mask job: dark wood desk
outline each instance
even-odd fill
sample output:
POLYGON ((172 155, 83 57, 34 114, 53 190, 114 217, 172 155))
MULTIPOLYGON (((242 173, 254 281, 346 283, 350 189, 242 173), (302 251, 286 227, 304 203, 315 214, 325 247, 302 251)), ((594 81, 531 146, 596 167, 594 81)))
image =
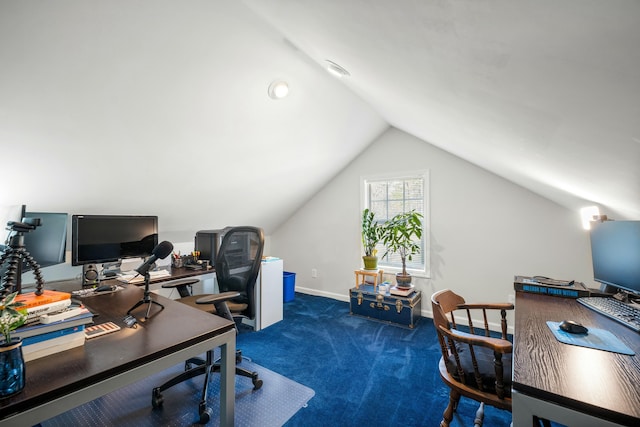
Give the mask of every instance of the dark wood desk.
MULTIPOLYGON (((23 391, 15 396, 0 400, 0 425, 33 425, 122 387, 130 384, 219 346, 222 350, 222 386, 220 406, 221 424, 230 426, 234 425, 235 331, 233 322, 189 307, 161 296, 152 294, 152 298, 162 303, 165 308, 159 312, 157 306, 152 307, 152 316, 146 320, 136 315, 140 322, 136 329, 128 328, 124 325, 123 319, 128 309, 143 297, 143 289, 135 285, 127 285, 123 290, 108 294, 82 298, 87 307, 96 314, 95 323, 112 321, 122 327, 120 331, 89 340, 83 346, 26 363, 26 385, 23 391)), ((149 404, 151 408, 151 390, 149 390, 149 404)), ((199 409, 194 407, 194 414, 199 409)))
POLYGON ((513 426, 532 426, 531 418, 535 415, 571 426, 587 426, 640 425, 640 335, 632 330, 585 307, 572 299, 516 292, 513 368, 513 426), (557 341, 545 321, 576 320, 588 327, 608 330, 635 352, 635 356, 631 356, 571 345, 557 341))

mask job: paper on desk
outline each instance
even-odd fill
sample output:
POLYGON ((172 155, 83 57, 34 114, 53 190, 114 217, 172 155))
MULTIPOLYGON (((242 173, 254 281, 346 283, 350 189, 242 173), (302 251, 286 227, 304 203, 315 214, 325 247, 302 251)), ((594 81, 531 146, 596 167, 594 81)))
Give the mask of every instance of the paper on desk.
POLYGON ((559 328, 560 322, 547 321, 546 323, 558 341, 567 344, 624 354, 629 355, 635 355, 635 353, 614 335, 610 332, 602 329, 590 328, 586 335, 572 334, 564 331, 559 328))

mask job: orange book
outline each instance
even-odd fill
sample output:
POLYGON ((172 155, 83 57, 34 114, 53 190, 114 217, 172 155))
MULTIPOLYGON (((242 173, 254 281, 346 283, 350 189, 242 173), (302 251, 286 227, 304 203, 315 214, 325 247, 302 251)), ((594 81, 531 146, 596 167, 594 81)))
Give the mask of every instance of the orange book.
POLYGON ((37 295, 33 292, 25 293, 17 295, 15 301, 23 304, 22 308, 31 308, 63 300, 70 299, 71 293, 49 290, 43 290, 42 295, 37 295))

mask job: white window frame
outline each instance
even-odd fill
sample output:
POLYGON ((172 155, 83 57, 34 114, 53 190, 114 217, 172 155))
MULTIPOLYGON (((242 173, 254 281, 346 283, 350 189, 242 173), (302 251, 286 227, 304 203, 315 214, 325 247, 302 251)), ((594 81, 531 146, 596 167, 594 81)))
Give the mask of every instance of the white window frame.
MULTIPOLYGON (((420 178, 423 180, 423 243, 422 252, 424 255, 424 265, 419 269, 407 267, 407 271, 414 276, 421 277, 430 278, 431 274, 430 263, 430 236, 429 193, 429 170, 418 170, 416 171, 407 171, 399 173, 388 173, 362 176, 360 181, 361 203, 360 217, 364 208, 369 208, 370 204, 368 186, 369 182, 402 180, 420 178)), ((401 267, 386 263, 383 259, 379 258, 378 263, 378 267, 386 272, 392 273, 401 272, 401 267)))

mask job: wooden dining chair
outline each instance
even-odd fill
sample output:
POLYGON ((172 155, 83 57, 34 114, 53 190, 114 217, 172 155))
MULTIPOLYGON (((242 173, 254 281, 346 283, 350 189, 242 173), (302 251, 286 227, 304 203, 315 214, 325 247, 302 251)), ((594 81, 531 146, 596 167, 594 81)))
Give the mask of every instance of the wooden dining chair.
POLYGON ((484 418, 484 404, 505 410, 511 411, 512 344, 507 338, 507 326, 506 311, 514 309, 514 304, 506 303, 474 304, 465 302, 464 298, 449 290, 443 290, 433 294, 431 298, 433 313, 433 319, 442 353, 442 357, 439 362, 439 372, 442 380, 450 389, 449 402, 444 412, 440 427, 448 427, 462 395, 481 403, 474 421, 474 426, 481 426, 484 418), (499 311, 501 330, 499 338, 490 333, 487 312, 499 311), (474 316, 482 315, 483 324, 480 328, 473 324, 474 316))

